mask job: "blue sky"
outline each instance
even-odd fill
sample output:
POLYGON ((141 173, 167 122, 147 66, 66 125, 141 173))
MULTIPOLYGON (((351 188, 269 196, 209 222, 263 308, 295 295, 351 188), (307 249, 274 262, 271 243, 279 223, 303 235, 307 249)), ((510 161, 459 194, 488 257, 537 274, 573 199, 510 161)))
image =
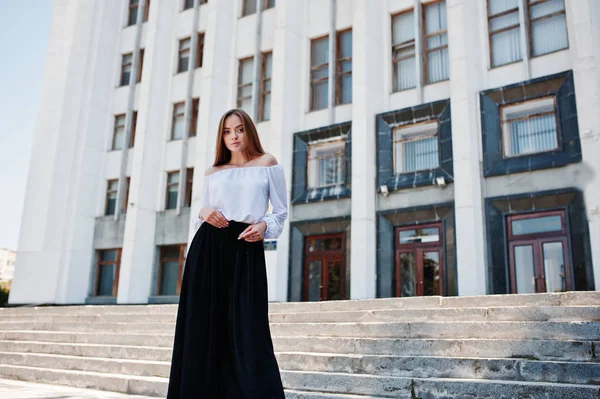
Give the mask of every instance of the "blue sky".
POLYGON ((0 53, 2 57, 0 64, 0 248, 17 249, 18 237, 23 209, 23 205, 36 117, 38 110, 42 79, 53 8, 53 0, 0 0, 0 53))

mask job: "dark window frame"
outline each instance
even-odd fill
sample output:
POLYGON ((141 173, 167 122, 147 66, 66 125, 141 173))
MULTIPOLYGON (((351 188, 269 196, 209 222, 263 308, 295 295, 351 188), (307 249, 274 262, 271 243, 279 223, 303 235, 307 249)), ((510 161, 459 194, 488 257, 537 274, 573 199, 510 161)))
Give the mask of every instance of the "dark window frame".
MULTIPOLYGON (((401 289, 402 285, 401 276, 401 255, 407 253, 413 254, 415 261, 415 267, 417 275, 422 275, 424 267, 423 256, 424 252, 438 252, 440 268, 439 275, 439 291, 436 295, 444 296, 445 267, 444 258, 444 227, 442 222, 432 222, 434 223, 417 224, 397 226, 394 227, 394 272, 395 286, 392 287, 395 297, 401 297, 401 289), (400 231, 425 229, 426 228, 438 228, 439 241, 434 242, 404 244, 400 242, 399 233, 400 231)), ((415 296, 423 296, 423 281, 416 281, 415 296)))
POLYGON ((342 35, 349 33, 351 38, 351 43, 353 40, 353 33, 352 28, 349 28, 336 32, 336 79, 335 94, 336 92, 335 105, 352 104, 352 83, 350 89, 350 98, 351 98, 349 102, 342 102, 342 78, 348 75, 352 76, 353 69, 349 70, 351 71, 342 72, 342 63, 347 62, 352 62, 353 58, 353 54, 350 55, 350 57, 340 58, 341 50, 341 43, 342 35))
POLYGON ((531 17, 531 7, 537 5, 550 1, 551 0, 537 0, 530 4, 530 0, 525 0, 525 7, 524 11, 525 17, 525 21, 527 32, 528 50, 530 58, 535 58, 565 50, 570 48, 568 32, 568 25, 566 11, 566 6, 563 0, 563 10, 546 15, 532 20, 531 17), (565 21, 565 35, 567 39, 567 47, 561 48, 545 53, 537 55, 532 54, 534 50, 533 41, 533 23, 546 19, 549 19, 559 15, 564 15, 565 21))
POLYGON ((328 273, 325 272, 328 267, 327 264, 332 261, 341 261, 340 274, 340 298, 345 299, 346 249, 346 236, 344 232, 339 232, 335 233, 331 233, 315 235, 308 235, 304 237, 303 281, 302 294, 303 301, 308 301, 309 297, 309 264, 313 261, 321 261, 321 274, 320 301, 328 300, 326 291, 328 284, 328 273), (340 238, 341 248, 334 250, 318 251, 311 254, 308 250, 308 245, 310 240, 314 240, 330 238, 340 238))
POLYGON ((183 272, 185 264, 186 258, 186 254, 187 244, 177 244, 173 245, 165 245, 159 247, 159 260, 157 277, 156 284, 156 295, 162 296, 160 289, 161 289, 162 277, 164 263, 168 262, 177 261, 178 263, 178 277, 176 289, 176 295, 180 295, 183 272), (179 258, 167 258, 163 255, 170 249, 174 249, 178 247, 179 253, 179 258))
POLYGON ((200 99, 198 98, 193 98, 192 101, 191 111, 190 122, 188 137, 195 137, 196 135, 197 127, 198 123, 199 105, 200 99))
POLYGON ((117 297, 119 279, 122 248, 111 248, 107 249, 102 249, 96 250, 96 267, 93 297, 107 297, 105 296, 99 296, 98 293, 100 272, 100 268, 104 266, 115 265, 115 276, 113 282, 112 293, 112 297, 117 297), (116 251, 116 261, 101 261, 101 256, 103 252, 107 252, 110 251, 116 251))
POLYGON ((105 216, 114 215, 114 212, 116 212, 116 198, 118 191, 118 179, 108 179, 107 182, 105 198, 105 209, 104 214, 105 216), (115 196, 114 202, 115 200, 115 208, 113 212, 108 214, 109 210, 109 201, 111 200, 110 195, 112 194, 116 195, 115 196), (113 189, 111 189, 111 185, 112 183, 116 183, 116 187, 113 189))
POLYGON ((376 115, 377 147, 377 192, 381 193, 381 186, 386 185, 389 191, 393 191, 432 185, 436 184, 436 178, 443 177, 447 183, 453 182, 453 158, 452 139, 451 106, 450 100, 442 100, 431 103, 423 104, 398 110, 390 111, 376 115), (394 168, 394 129, 404 122, 404 126, 408 126, 418 122, 430 122, 436 120, 438 124, 438 149, 439 165, 435 168, 396 174, 394 168))
POLYGON ((351 197, 352 177, 352 122, 345 122, 337 124, 296 133, 294 135, 294 145, 292 179, 292 186, 291 203, 294 204, 317 202, 328 200, 334 200, 351 197), (308 163, 309 159, 308 154, 310 144, 323 139, 332 138, 335 137, 341 137, 345 139, 344 154, 344 171, 345 175, 344 184, 335 186, 336 187, 308 188, 308 163))
POLYGON ((168 210, 172 209, 176 209, 179 198, 178 193, 179 185, 181 182, 181 178, 179 169, 174 171, 168 171, 167 173, 165 203, 165 209, 168 210), (176 194, 175 207, 171 208, 169 206, 169 198, 170 188, 174 186, 176 188, 175 192, 176 194), (176 174, 178 175, 177 182, 175 183, 170 183, 169 181, 171 176, 176 174))
POLYGON ((395 80, 397 64, 402 61, 413 58, 415 58, 415 62, 417 57, 416 46, 417 38, 398 43, 393 43, 394 33, 394 19, 399 16, 405 14, 413 12, 413 25, 414 23, 414 8, 410 8, 399 12, 395 13, 391 15, 391 28, 392 48, 391 52, 392 66, 391 74, 392 73, 391 79, 392 83, 392 92, 399 92, 413 89, 416 87, 410 87, 402 89, 398 88, 395 84, 395 80), (395 51, 410 48, 412 47, 413 51, 413 54, 409 56, 405 56, 397 58, 394 57, 395 51))
POLYGON ((184 197, 184 202, 183 207, 191 207, 192 198, 193 180, 194 172, 194 168, 187 168, 186 171, 186 181, 184 197))
POLYGON ((572 70, 559 73, 484 91, 480 93, 480 110, 483 156, 483 176, 487 177, 562 167, 572 163, 582 162, 575 89, 572 70), (559 148, 555 150, 525 154, 508 158, 504 157, 501 117, 501 107, 505 105, 511 105, 526 101, 539 99, 551 96, 556 97, 557 129, 559 148))
POLYGON ((332 83, 329 80, 329 61, 325 63, 314 65, 313 62, 313 47, 316 42, 322 40, 327 40, 327 51, 329 51, 329 47, 332 43, 329 43, 329 35, 322 36, 310 39, 310 83, 309 100, 310 102, 309 107, 309 111, 316 111, 326 109, 330 107, 329 101, 329 97, 327 98, 325 106, 320 108, 315 108, 315 101, 314 96, 315 92, 314 87, 315 85, 320 84, 326 81, 328 85, 332 83), (315 79, 313 77, 316 72, 324 69, 326 69, 328 72, 326 77, 315 79))
POLYGON ((261 71, 260 75, 259 96, 259 103, 258 118, 259 122, 270 120, 270 117, 265 119, 265 100, 267 95, 271 95, 271 90, 266 90, 267 82, 270 83, 272 82, 272 60, 273 54, 272 49, 271 51, 265 52, 261 54, 261 71), (267 59, 270 54, 271 60, 271 76, 266 77, 267 63, 267 59))

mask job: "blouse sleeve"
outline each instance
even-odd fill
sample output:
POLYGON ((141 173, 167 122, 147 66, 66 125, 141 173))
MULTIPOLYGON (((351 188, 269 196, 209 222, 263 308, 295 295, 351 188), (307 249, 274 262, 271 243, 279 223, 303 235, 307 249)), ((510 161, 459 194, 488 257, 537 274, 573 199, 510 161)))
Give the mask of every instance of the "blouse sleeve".
POLYGON ((284 223, 288 215, 287 192, 285 180, 284 170, 282 166, 278 165, 275 167, 266 168, 269 181, 269 197, 272 207, 272 211, 264 216, 261 220, 267 222, 267 228, 264 235, 264 239, 277 239, 281 234, 284 223))
POLYGON ((209 176, 204 176, 204 184, 201 199, 200 206, 198 209, 197 213, 195 213, 192 219, 192 222, 194 226, 195 230, 198 230, 204 221, 199 215, 200 210, 201 208, 209 205, 209 176))

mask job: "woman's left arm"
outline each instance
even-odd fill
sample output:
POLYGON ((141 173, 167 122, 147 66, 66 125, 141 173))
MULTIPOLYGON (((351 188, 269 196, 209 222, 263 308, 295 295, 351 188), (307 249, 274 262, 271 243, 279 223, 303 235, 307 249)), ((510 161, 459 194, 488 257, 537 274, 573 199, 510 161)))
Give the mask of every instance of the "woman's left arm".
POLYGON ((264 216, 261 220, 266 222, 267 226, 264 236, 265 239, 277 239, 281 234, 284 223, 288 215, 287 191, 285 179, 284 168, 278 164, 272 167, 266 168, 269 181, 269 197, 272 207, 272 211, 264 216))

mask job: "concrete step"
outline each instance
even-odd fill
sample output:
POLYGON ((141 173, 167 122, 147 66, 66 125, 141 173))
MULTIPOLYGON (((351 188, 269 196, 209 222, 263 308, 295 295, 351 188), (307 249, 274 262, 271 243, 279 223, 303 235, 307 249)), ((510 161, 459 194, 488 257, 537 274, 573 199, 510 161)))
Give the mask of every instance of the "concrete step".
POLYGON ((104 332, 100 331, 94 332, 80 332, 48 331, 40 330, 36 331, 20 330, 0 330, 0 340, 13 340, 54 342, 69 343, 119 345, 140 345, 140 343, 146 346, 172 348, 173 342, 173 333, 138 333, 104 332))
POLYGON ((394 338, 478 338, 483 337, 505 339, 543 339, 566 340, 598 340, 600 336, 600 322, 503 322, 499 321, 473 322, 433 322, 399 323, 384 323, 380 322, 364 323, 274 323, 270 325, 272 336, 326 336, 349 337, 394 338))
POLYGON ((144 346, 120 345, 88 344, 61 343, 51 342, 27 341, 9 340, 0 340, 0 352, 12 352, 77 356, 103 358, 157 361, 171 361, 172 348, 144 346))
POLYGON ((512 399, 516 398, 539 399, 558 398, 581 399, 597 399, 600 395, 600 386, 572 384, 538 383, 534 382, 439 378, 414 378, 350 374, 346 373, 328 373, 293 371, 282 371, 281 375, 285 387, 292 390, 296 389, 321 392, 380 396, 387 398, 408 399, 423 398, 432 399, 436 398, 443 399, 512 399))
POLYGON ((284 370, 343 373, 418 378, 456 378, 542 382, 600 385, 600 363, 543 361, 516 359, 428 357, 422 356, 392 356, 306 353, 296 352, 277 353, 279 367, 284 370))
MULTIPOLYGON (((473 339, 415 339, 311 337, 274 337, 273 341, 276 352, 344 353, 370 355, 387 355, 400 354, 408 356, 476 357, 541 360, 574 361, 584 362, 600 361, 600 357, 594 356, 600 346, 600 342, 590 341, 517 340, 473 339)), ((64 355, 163 361, 171 361, 172 346, 152 346, 141 340, 127 336, 123 337, 134 344, 104 343, 100 342, 84 343, 72 343, 67 335, 64 343, 59 341, 60 333, 45 334, 32 333, 34 340, 18 340, 23 336, 10 337, 5 340, 0 340, 0 351, 11 352, 60 354, 64 355)), ((113 339, 121 335, 103 334, 99 336, 89 334, 89 338, 99 338, 107 336, 113 339)))
MULTIPOLYGON (((433 321, 429 322, 374 322, 352 323, 271 323, 271 332, 273 336, 325 336, 409 338, 477 338, 481 337, 511 339, 553 339, 560 340, 569 339, 590 340, 599 339, 600 322, 576 321, 555 322, 471 321, 433 321)), ((175 323, 112 323, 88 322, 64 324, 41 322, 0 322, 0 331, 21 330, 50 331, 91 332, 100 331, 114 333, 152 332, 159 334, 174 334, 175 323)))
POLYGON ((306 391, 290 390, 285 390, 286 399, 382 399, 383 397, 368 396, 360 395, 355 395, 323 393, 306 391))
POLYGON ((287 351, 329 353, 344 353, 374 355, 381 355, 402 354, 408 356, 482 357, 505 358, 518 358, 534 360, 587 361, 600 361, 600 341, 590 341, 568 340, 563 341, 526 339, 480 339, 476 338, 458 339, 406 338, 360 338, 338 337, 273 337, 274 349, 283 352, 287 351))
POLYGON ((7 352, 0 352, 0 361, 2 364, 43 368, 75 370, 92 372, 127 375, 149 377, 159 377, 168 378, 170 367, 170 361, 159 361, 103 358, 50 354, 7 352))
POLYGON ((490 295, 476 296, 459 296, 453 297, 439 296, 393 298, 311 302, 294 302, 272 303, 269 307, 269 313, 295 313, 304 312, 373 310, 378 309, 432 308, 481 307, 522 306, 600 306, 600 291, 572 291, 563 293, 557 293, 490 295))
MULTIPOLYGON (((436 296, 355 300, 312 302, 295 302, 269 303, 269 313, 287 313, 333 311, 347 311, 385 309, 429 308, 524 306, 600 306, 600 291, 571 291, 562 293, 520 294, 447 297, 436 296)), ((152 315, 163 313, 176 313, 178 304, 171 304, 153 305, 141 304, 139 305, 75 305, 63 306, 59 305, 43 306, 24 306, 0 308, 0 320, 3 315, 18 314, 38 314, 46 312, 71 314, 76 313, 82 314, 119 313, 142 313, 152 315)))
POLYGON ((442 321, 600 321, 600 306, 545 306, 541 307, 526 306, 522 307, 496 307, 446 308, 400 309, 365 310, 359 311, 334 311, 287 313, 275 313, 270 315, 270 322, 275 323, 303 323, 310 322, 314 323, 353 322, 397 322, 442 321))
MULTIPOLYGON (((270 321, 274 323, 323 322, 395 322, 408 321, 412 322, 433 320, 440 321, 600 321, 600 306, 522 306, 518 307, 482 307, 460 308, 386 309, 351 311, 335 311, 284 313, 270 313, 270 321)), ((90 322, 113 322, 126 323, 137 322, 176 323, 176 313, 159 313, 155 315, 149 315, 145 313, 132 313, 66 314, 49 312, 45 313, 23 315, 19 314, 2 315, 1 322, 73 323, 90 322)))
POLYGON ((64 385, 73 387, 94 389, 138 395, 142 395, 165 398, 168 385, 168 379, 157 377, 148 377, 114 374, 59 369, 45 368, 0 364, 0 377, 4 378, 8 378, 59 385, 64 385))

